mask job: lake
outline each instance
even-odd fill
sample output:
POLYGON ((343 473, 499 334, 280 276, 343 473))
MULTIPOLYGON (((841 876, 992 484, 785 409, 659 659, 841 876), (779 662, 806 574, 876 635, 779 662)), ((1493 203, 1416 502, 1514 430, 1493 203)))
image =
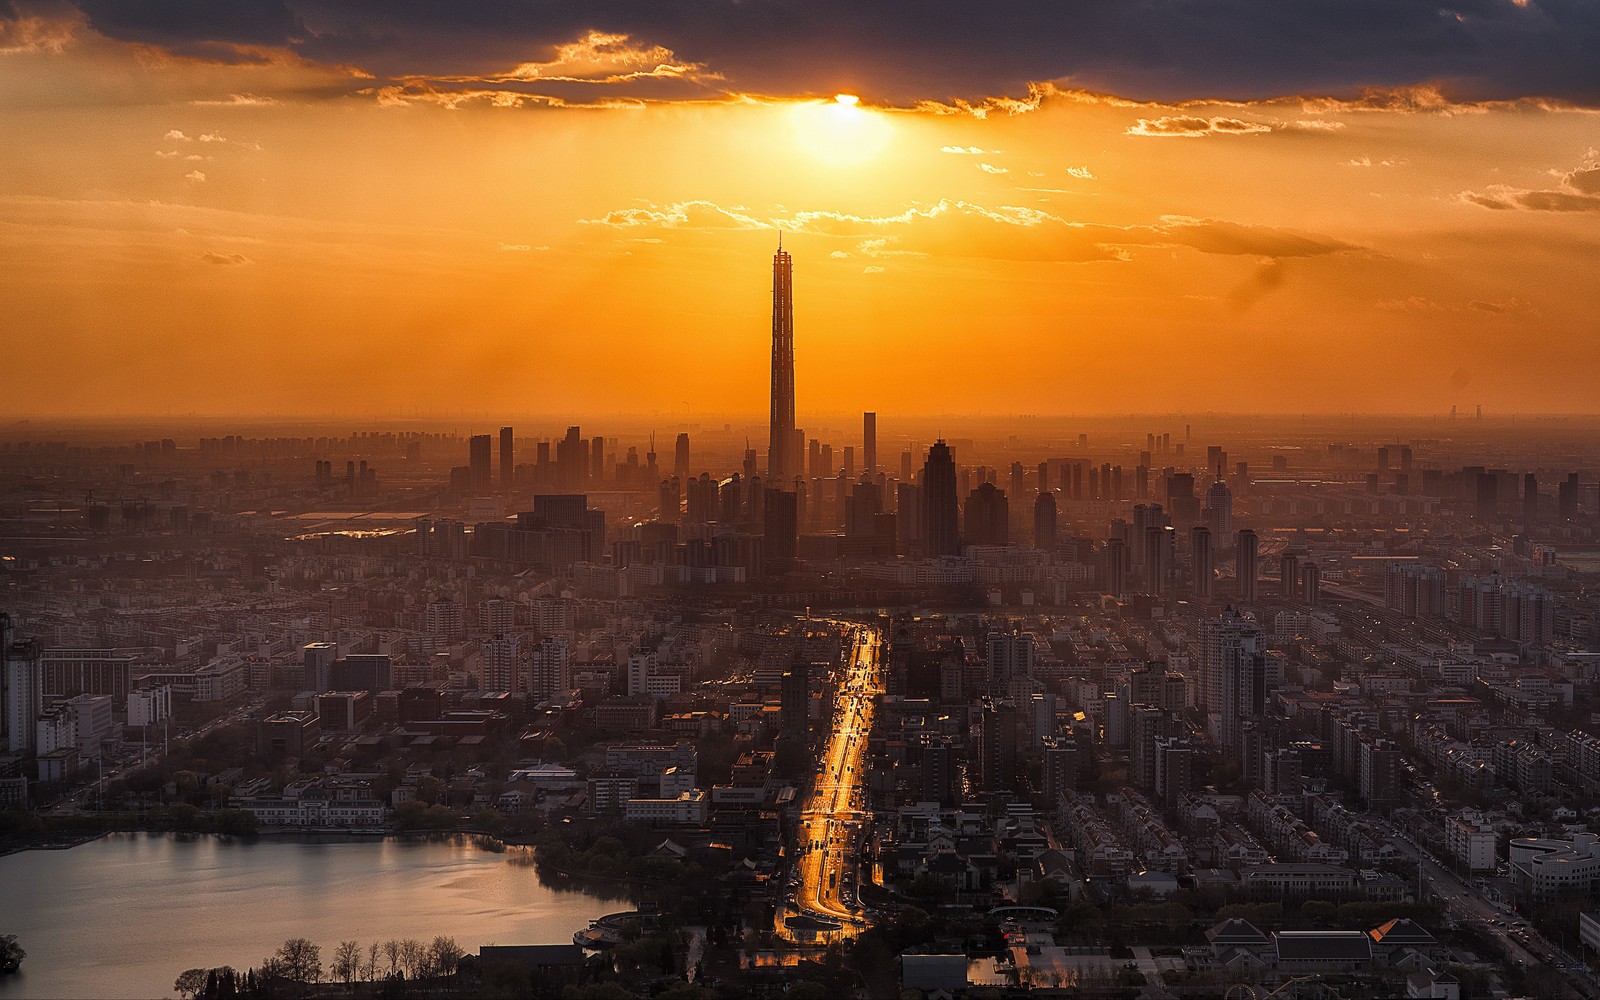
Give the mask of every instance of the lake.
POLYGON ((174 996, 173 981, 184 968, 231 965, 240 970, 259 963, 289 937, 306 937, 320 945, 326 967, 338 942, 451 936, 470 954, 483 945, 566 943, 595 916, 629 907, 619 895, 608 898, 542 884, 528 849, 484 850, 465 837, 430 841, 345 837, 268 837, 246 840, 155 834, 117 834, 63 851, 26 851, 0 858, 0 934, 15 934, 28 955, 19 974, 0 978, 0 998, 145 998, 174 996))

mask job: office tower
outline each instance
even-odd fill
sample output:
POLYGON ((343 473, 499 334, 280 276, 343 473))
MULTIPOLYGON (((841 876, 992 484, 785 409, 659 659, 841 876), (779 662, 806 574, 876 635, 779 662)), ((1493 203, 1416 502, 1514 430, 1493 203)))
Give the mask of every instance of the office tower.
POLYGON ((1496 515, 1498 499, 1497 492, 1498 478, 1495 474, 1487 472, 1479 472, 1476 476, 1475 482, 1476 504, 1476 515, 1481 520, 1492 520, 1496 515))
POLYGON ((823 478, 833 477, 838 471, 833 462, 833 453, 832 444, 822 443, 820 447, 820 457, 822 474, 823 478))
POLYGON ((1294 553, 1286 552, 1280 556, 1280 596, 1286 599, 1293 600, 1298 594, 1299 578, 1299 559, 1294 553))
POLYGON ((1306 604, 1315 606, 1318 602, 1320 597, 1320 569, 1315 563, 1308 562, 1301 570, 1302 594, 1302 599, 1306 604))
POLYGON ((763 510, 762 516, 765 558, 769 567, 781 570, 796 557, 799 519, 797 497, 794 492, 773 489, 763 490, 762 499, 763 510))
POLYGON ((1215 571, 1212 547, 1212 531, 1206 527, 1197 525, 1191 531, 1191 556, 1193 580, 1193 593, 1196 598, 1202 600, 1209 600, 1212 596, 1215 571))
POLYGON ((566 639, 557 637, 545 637, 533 648, 530 659, 527 693, 535 701, 548 699, 559 692, 569 690, 571 686, 568 645, 566 639))
POLYGON ((1578 511, 1580 484, 1578 473, 1569 473, 1566 479, 1558 484, 1558 516, 1563 520, 1572 520, 1576 519, 1578 511))
POLYGON ((792 262, 791 255, 781 249, 781 237, 779 247, 773 259, 771 388, 771 404, 769 426, 768 480, 775 482, 786 482, 799 472, 798 455, 792 454, 796 424, 794 373, 792 262))
POLYGON ((495 692, 520 693, 523 688, 517 669, 518 639, 513 635, 496 634, 484 643, 481 650, 480 690, 495 692))
POLYGON ((593 482, 601 482, 604 478, 605 461, 603 436, 597 436, 591 439, 591 451, 589 465, 589 479, 593 482))
POLYGON ((514 436, 512 427, 507 426, 500 429, 499 441, 500 481, 501 489, 508 492, 513 488, 514 470, 514 436))
POLYGON ((1536 474, 1530 472, 1524 475, 1523 498, 1523 510, 1524 532, 1530 531, 1538 516, 1538 486, 1536 474))
POLYGON ((1039 462, 1036 468, 1037 488, 1040 493, 1050 490, 1049 484, 1050 480, 1048 462, 1039 462))
POLYGON ((1252 601, 1257 600, 1258 540, 1256 532, 1250 529, 1242 529, 1237 534, 1236 574, 1238 585, 1238 593, 1241 600, 1252 601))
POLYGON ((782 675, 780 686, 780 725, 784 734, 803 738, 808 730, 810 698, 808 666, 802 662, 798 662, 782 675))
POLYGON ((338 658, 338 644, 334 642, 314 642, 306 645, 303 650, 303 676, 301 684, 304 689, 319 693, 333 690, 332 679, 334 665, 338 658))
POLYGON ((996 488, 992 483, 983 483, 968 495, 963 514, 964 537, 966 545, 1007 545, 1008 541, 1009 508, 1005 492, 996 488))
POLYGON ((587 478, 588 450, 581 436, 581 429, 577 426, 570 426, 562 439, 556 442, 556 481, 558 486, 565 488, 582 488, 587 478))
POLYGON ((1232 536, 1232 516, 1233 500, 1232 493, 1225 482, 1219 477, 1208 490, 1206 496, 1206 510, 1208 525, 1213 536, 1220 539, 1225 539, 1232 536))
POLYGON ((690 438, 687 432, 677 434, 674 456, 674 470, 673 475, 681 481, 687 481, 690 467, 690 438))
POLYGON ((863 436, 862 469, 865 474, 872 475, 878 471, 877 458, 876 413, 871 411, 863 412, 863 436))
POLYGON ((911 483, 913 476, 913 465, 914 457, 913 452, 908 450, 901 453, 901 470, 900 481, 903 483, 911 483))
POLYGON ((924 518, 923 514, 922 487, 905 479, 896 484, 897 539, 900 553, 917 553, 923 551, 923 540, 924 518))
POLYGON ((1037 497, 1034 506, 1034 543, 1036 548, 1047 551, 1055 550, 1057 535, 1057 504, 1053 493, 1042 490, 1037 497))
POLYGON ((473 435, 469 440, 469 452, 470 488, 476 492, 486 492, 490 490, 492 482, 491 464, 492 458, 492 437, 486 435, 473 435))
POLYGON ((1129 570, 1129 555, 1125 541, 1120 536, 1107 539, 1106 548, 1106 592, 1117 599, 1127 594, 1127 577, 1129 570))
POLYGON ((677 522, 681 512, 681 480, 675 476, 670 479, 662 480, 658 488, 658 519, 664 522, 677 522))
POLYGON ((843 474, 845 478, 851 479, 855 479, 855 451, 854 446, 846 446, 843 450, 843 474))
POLYGON ((922 500, 923 523, 922 536, 925 555, 933 557, 960 554, 960 542, 958 524, 958 504, 955 464, 948 445, 940 438, 930 448, 923 469, 922 500))
POLYGON ((1150 594, 1159 596, 1165 594, 1167 582, 1174 561, 1173 556, 1175 531, 1170 525, 1152 524, 1146 528, 1146 580, 1150 594))

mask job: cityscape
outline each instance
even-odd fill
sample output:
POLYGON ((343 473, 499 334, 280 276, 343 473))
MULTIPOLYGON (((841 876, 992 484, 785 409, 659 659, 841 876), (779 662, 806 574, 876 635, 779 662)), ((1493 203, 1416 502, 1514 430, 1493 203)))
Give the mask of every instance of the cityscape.
POLYGON ((0 998, 531 998, 535 1000, 1015 1000, 1019 998, 1600 998, 1600 413, 1594 409, 1597 192, 1595 18, 1556 0, 1360 13, 1315 6, 1318 30, 1247 2, 998 12, 998 25, 817 5, 818 27, 791 3, 536 10, 518 5, 116 4, 18 0, 0 6, 1 120, 36 139, 0 172, 0 276, 11 376, 0 410, 0 998), (1220 24, 1251 25, 1278 53, 1236 52, 1220 24))

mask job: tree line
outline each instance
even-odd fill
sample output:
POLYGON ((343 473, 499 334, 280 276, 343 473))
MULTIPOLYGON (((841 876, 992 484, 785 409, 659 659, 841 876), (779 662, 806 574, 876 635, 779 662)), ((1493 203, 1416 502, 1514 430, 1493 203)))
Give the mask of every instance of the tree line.
POLYGON ((188 969, 179 974, 173 986, 178 993, 196 1000, 227 1000, 231 998, 271 998, 296 996, 305 987, 327 981, 353 987, 355 983, 420 981, 454 976, 466 954, 453 937, 439 935, 428 944, 414 938, 374 941, 364 946, 353 940, 339 942, 325 967, 321 946, 306 938, 290 938, 256 966, 241 972, 230 967, 188 969))

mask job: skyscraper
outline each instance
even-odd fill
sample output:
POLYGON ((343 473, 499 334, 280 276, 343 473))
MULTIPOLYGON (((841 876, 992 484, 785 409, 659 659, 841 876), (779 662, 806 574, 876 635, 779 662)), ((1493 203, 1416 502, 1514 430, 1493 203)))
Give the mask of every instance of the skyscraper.
POLYGON ((1193 581, 1193 593, 1196 598, 1202 600, 1209 600, 1212 595, 1212 585, 1214 577, 1214 557, 1212 549, 1212 532, 1204 526, 1197 525, 1191 531, 1191 546, 1193 581))
POLYGON ((490 489, 492 482, 491 464, 492 460, 492 439, 488 434, 472 436, 469 441, 469 461, 471 490, 485 493, 490 489))
POLYGON ((877 472, 876 423, 876 413, 869 411, 863 413, 863 440, 862 469, 865 474, 872 475, 877 472))
POLYGON ((499 436, 500 481, 502 490, 508 491, 512 490, 514 465, 513 454, 513 441, 514 435, 512 427, 507 426, 500 429, 499 436))
POLYGON ((690 459, 690 440, 688 432, 678 433, 675 444, 674 463, 673 475, 681 481, 687 481, 689 475, 690 459))
POLYGON ((1009 506, 1005 492, 996 488, 992 483, 983 483, 968 495, 965 504, 963 524, 967 545, 1006 545, 1009 541, 1009 506))
POLYGON ((1236 575, 1238 582, 1238 593, 1241 600, 1252 601, 1257 599, 1258 548, 1259 544, 1257 533, 1250 529, 1241 529, 1237 536, 1236 575))
POLYGON ((940 438, 930 448, 923 469, 922 509, 923 519, 922 536, 925 554, 929 556, 958 555, 960 551, 958 520, 959 505, 955 464, 948 445, 940 438))
POLYGON ((1048 551, 1054 550, 1056 545, 1057 527, 1057 505, 1053 492, 1043 491, 1037 495, 1034 507, 1034 543, 1036 548, 1048 551))
POLYGON ((781 249, 781 244, 773 259, 773 287, 771 385, 771 405, 769 426, 768 479, 774 482, 785 482, 800 472, 797 455, 791 454, 796 424, 794 385, 793 306, 792 289, 792 256, 781 249))

